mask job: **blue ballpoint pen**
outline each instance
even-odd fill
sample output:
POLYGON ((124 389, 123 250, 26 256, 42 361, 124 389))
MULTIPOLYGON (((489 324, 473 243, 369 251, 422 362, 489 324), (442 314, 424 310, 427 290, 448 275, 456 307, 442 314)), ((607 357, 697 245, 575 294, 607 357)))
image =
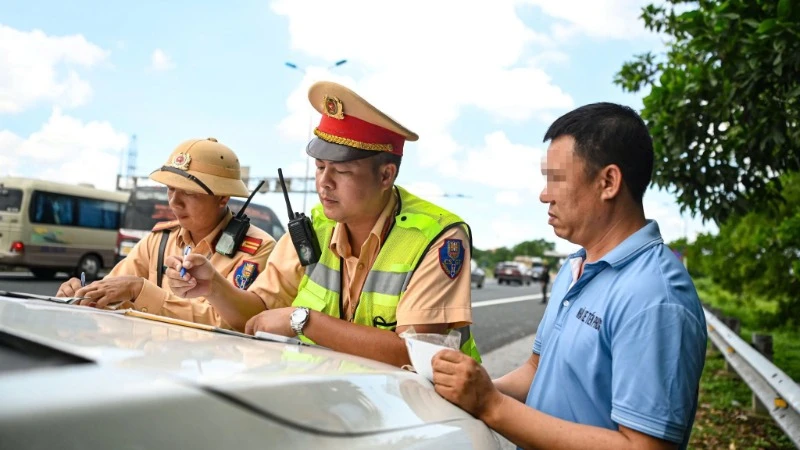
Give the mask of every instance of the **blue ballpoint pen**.
POLYGON ((81 272, 80 279, 81 287, 85 287, 86 283, 85 272, 81 272))
MULTIPOLYGON (((184 258, 189 255, 191 251, 191 247, 187 245, 184 249, 184 253, 183 254, 184 258)), ((181 267, 180 274, 181 277, 184 277, 186 273, 186 269, 185 267, 181 267)))

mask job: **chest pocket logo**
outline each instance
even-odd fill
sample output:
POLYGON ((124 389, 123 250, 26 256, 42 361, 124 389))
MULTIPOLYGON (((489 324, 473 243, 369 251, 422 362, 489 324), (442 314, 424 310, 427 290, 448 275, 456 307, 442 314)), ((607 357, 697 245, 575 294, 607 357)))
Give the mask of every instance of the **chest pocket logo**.
POLYGON ((580 308, 576 315, 576 318, 585 324, 590 326, 596 330, 599 330, 602 324, 603 319, 594 312, 590 312, 584 308, 580 308))

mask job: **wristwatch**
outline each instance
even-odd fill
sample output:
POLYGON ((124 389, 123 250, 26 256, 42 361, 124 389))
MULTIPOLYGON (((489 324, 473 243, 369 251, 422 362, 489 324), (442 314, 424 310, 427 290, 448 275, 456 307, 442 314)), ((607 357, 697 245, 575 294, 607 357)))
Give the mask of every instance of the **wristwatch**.
POLYGON ((309 308, 303 307, 297 307, 292 313, 290 317, 290 326, 297 336, 303 336, 303 329, 308 322, 310 316, 310 312, 309 308))

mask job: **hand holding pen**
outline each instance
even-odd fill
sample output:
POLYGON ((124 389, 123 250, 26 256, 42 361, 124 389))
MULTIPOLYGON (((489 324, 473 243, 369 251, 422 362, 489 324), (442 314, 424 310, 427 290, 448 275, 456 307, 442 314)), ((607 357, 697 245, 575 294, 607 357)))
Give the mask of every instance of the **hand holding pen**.
POLYGON ((191 252, 185 248, 183 260, 180 256, 175 255, 167 257, 164 262, 165 268, 165 280, 168 285, 171 292, 179 297, 188 298, 192 298, 206 296, 210 294, 212 281, 219 273, 211 262, 210 258, 198 252, 191 252))
MULTIPOLYGON (((183 255, 184 259, 191 253, 191 247, 187 244, 184 249, 183 255)), ((185 276, 186 272, 186 268, 185 267, 181 267, 180 272, 181 279, 185 276)))

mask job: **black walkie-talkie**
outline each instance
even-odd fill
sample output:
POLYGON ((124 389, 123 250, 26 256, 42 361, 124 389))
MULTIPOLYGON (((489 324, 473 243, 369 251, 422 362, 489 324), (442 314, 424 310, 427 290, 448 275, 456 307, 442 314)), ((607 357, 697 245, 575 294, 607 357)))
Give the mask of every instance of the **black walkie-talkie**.
POLYGON ((219 239, 215 247, 216 252, 229 257, 233 256, 240 247, 249 229, 250 224, 250 220, 245 211, 256 192, 260 190, 265 181, 263 179, 256 188, 250 195, 239 211, 229 222, 219 239))
POLYGON ((293 212, 284 180, 280 167, 278 170, 279 178, 285 199, 289 216, 288 231, 302 266, 306 266, 318 262, 321 254, 318 239, 313 229, 311 219, 306 217, 304 213, 299 213, 293 212))

